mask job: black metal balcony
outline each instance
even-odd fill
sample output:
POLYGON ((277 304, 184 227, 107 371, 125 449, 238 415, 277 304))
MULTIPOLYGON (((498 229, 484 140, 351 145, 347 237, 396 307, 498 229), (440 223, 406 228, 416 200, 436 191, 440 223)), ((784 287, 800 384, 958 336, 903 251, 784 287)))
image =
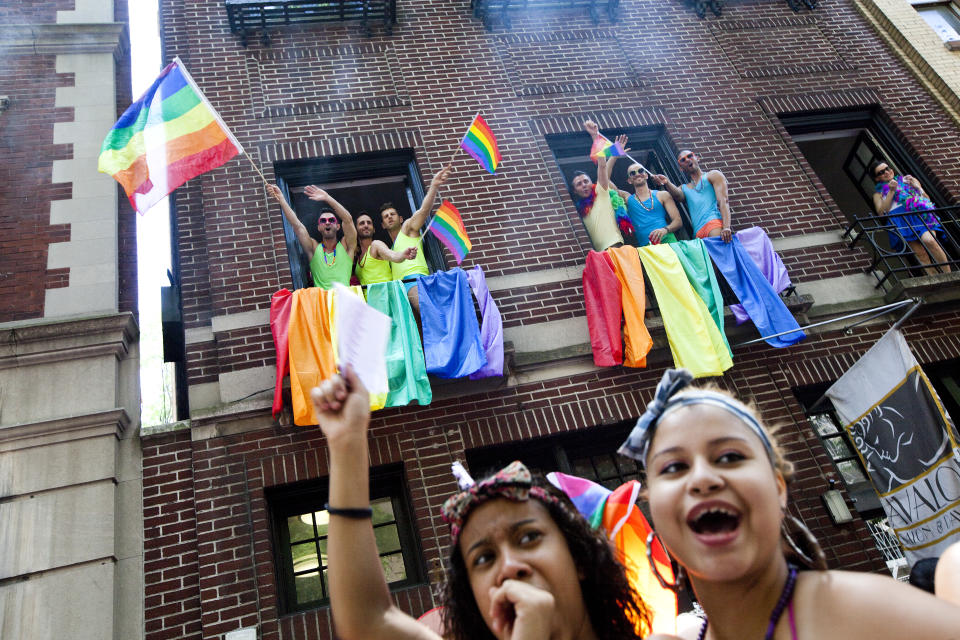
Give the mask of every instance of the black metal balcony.
POLYGON ((869 215, 855 218, 847 228, 844 235, 851 247, 858 244, 870 253, 872 261, 868 269, 877 279, 877 289, 884 289, 886 299, 890 301, 911 297, 923 297, 928 301, 960 299, 960 206, 952 206, 932 210, 939 220, 936 226, 926 222, 915 213, 898 213, 881 216, 869 215), (908 244, 901 229, 912 229, 921 239, 928 230, 936 239, 935 246, 918 240, 908 244))
MULTIPOLYGON (((712 12, 715 16, 720 16, 727 0, 687 0, 699 18, 704 18, 708 10, 712 12)), ((819 0, 786 0, 789 7, 795 12, 799 12, 805 8, 812 10, 818 5, 819 0)))
POLYGON ((594 24, 599 24, 601 12, 606 14, 612 23, 615 19, 620 0, 471 0, 470 5, 476 18, 481 19, 487 29, 491 29, 495 17, 499 17, 500 22, 507 28, 511 28, 511 13, 577 9, 587 13, 592 19, 594 24))
POLYGON ((249 33, 259 30, 264 44, 269 46, 269 29, 292 25, 357 20, 366 35, 371 35, 371 24, 380 22, 389 35, 396 20, 396 0, 330 0, 324 1, 290 0, 225 0, 231 32, 239 35, 245 47, 249 33))

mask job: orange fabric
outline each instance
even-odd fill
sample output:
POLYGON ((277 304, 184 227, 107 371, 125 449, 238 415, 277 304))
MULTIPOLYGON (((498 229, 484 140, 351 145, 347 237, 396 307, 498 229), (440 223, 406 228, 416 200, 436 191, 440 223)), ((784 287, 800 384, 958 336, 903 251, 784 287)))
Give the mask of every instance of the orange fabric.
POLYGON ((333 293, 316 287, 295 290, 293 295, 288 336, 291 395, 295 425, 302 426, 317 424, 309 394, 311 389, 323 380, 332 376, 336 372, 332 340, 328 298, 333 293))
POLYGON ((652 347, 652 339, 643 321, 645 310, 645 287, 641 262, 636 248, 631 245, 608 249, 607 253, 611 257, 616 274, 621 284, 623 313, 625 322, 624 331, 624 366, 637 367, 646 367, 646 356, 652 347))
POLYGON ((722 229, 722 221, 718 219, 713 219, 703 225, 696 233, 696 238, 702 239, 709 237, 710 232, 715 229, 722 229))

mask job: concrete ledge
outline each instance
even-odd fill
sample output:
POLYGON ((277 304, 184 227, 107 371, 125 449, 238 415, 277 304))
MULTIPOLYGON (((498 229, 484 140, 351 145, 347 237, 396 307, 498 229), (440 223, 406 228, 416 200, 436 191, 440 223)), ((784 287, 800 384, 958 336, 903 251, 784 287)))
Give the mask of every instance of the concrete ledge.
POLYGON ((123 23, 100 23, 98 24, 34 24, 0 25, 0 51, 5 55, 46 55, 102 53, 110 53, 118 58, 128 47, 127 26, 123 23))
POLYGON ((133 315, 128 312, 91 317, 85 316, 40 319, 0 324, 0 369, 34 365, 113 353, 121 357, 129 353, 131 347, 139 338, 139 329, 133 315))
POLYGON ((110 435, 120 439, 132 421, 124 409, 116 409, 90 414, 74 416, 23 424, 17 424, 0 427, 0 452, 5 452, 101 436, 110 435))

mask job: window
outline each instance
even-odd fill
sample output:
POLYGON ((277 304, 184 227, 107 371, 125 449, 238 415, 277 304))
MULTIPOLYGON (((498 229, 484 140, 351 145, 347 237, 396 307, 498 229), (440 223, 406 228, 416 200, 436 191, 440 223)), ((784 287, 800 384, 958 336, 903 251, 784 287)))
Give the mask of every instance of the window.
POLYGON ((960 12, 954 2, 933 2, 912 0, 911 3, 919 14, 944 42, 949 49, 960 49, 960 12))
MULTIPOLYGON (((269 490, 267 496, 272 518, 274 551, 280 593, 281 611, 287 613, 326 605, 329 601, 327 566, 327 533, 329 514, 323 509, 327 499, 327 480, 323 479, 269 490)), ((396 466, 373 470, 371 480, 371 503, 374 531, 381 562, 387 582, 394 589, 422 583, 424 575, 420 551, 410 517, 409 501, 402 477, 402 467, 396 466)))
MULTIPOLYGON (((375 228, 374 238, 391 245, 390 237, 382 230, 379 209, 382 203, 391 202, 405 219, 419 208, 425 193, 424 185, 417 168, 412 149, 396 151, 360 154, 276 163, 275 168, 278 184, 293 209, 315 239, 319 241, 317 225, 321 204, 308 199, 302 191, 308 185, 316 185, 327 191, 355 217, 365 212, 372 216, 375 228)), ((292 229, 274 202, 270 213, 282 218, 294 289, 313 285, 309 267, 310 256, 306 255, 296 238, 292 229)), ((425 257, 431 271, 447 270, 441 246, 431 233, 422 239, 425 257)))
MULTIPOLYGON (((669 143, 662 127, 637 127, 629 128, 601 130, 601 134, 611 140, 624 133, 629 139, 630 155, 641 163, 650 171, 667 175, 674 184, 681 184, 686 180, 675 161, 676 153, 669 143)), ((574 174, 578 171, 585 171, 595 183, 597 178, 597 165, 589 156, 592 141, 588 133, 549 134, 545 137, 569 190, 574 174)), ((633 193, 627 181, 627 170, 632 161, 628 158, 621 158, 614 166, 611 182, 622 190, 633 193)), ((693 238, 689 218, 682 204, 677 203, 684 225, 677 233, 678 238, 693 238)), ((571 199, 575 200, 571 190, 571 199)))
POLYGON ((623 442, 634 425, 634 421, 626 421, 611 426, 595 427, 582 431, 524 441, 522 445, 511 443, 471 450, 466 453, 467 462, 471 472, 477 480, 502 468, 514 460, 519 459, 533 472, 544 474, 557 471, 590 479, 610 489, 614 489, 630 480, 641 480, 641 472, 634 461, 616 454, 616 450, 623 442))

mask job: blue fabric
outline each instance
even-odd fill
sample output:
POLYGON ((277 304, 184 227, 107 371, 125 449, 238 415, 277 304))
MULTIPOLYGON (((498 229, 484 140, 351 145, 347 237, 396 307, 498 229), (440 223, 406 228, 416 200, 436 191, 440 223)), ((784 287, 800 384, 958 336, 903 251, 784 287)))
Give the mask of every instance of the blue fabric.
POLYGON ((704 172, 696 189, 692 189, 685 184, 681 186, 693 226, 695 234, 708 222, 715 219, 721 219, 721 214, 719 210, 715 189, 704 172))
MULTIPOLYGON (((667 226, 668 213, 657 197, 658 191, 651 189, 652 211, 643 208, 635 194, 631 194, 627 201, 627 213, 634 228, 635 236, 639 247, 649 245, 649 235, 653 231, 667 226)), ((643 205, 651 206, 651 201, 643 201, 643 205)))
POLYGON ((481 340, 480 330, 466 273, 460 267, 444 272, 438 272, 418 279, 418 292, 427 372, 441 378, 458 378, 475 372, 485 365, 487 361, 481 340))
MULTIPOLYGON (((762 336, 771 335, 800 327, 781 299, 735 235, 730 243, 724 243, 720 237, 703 238, 703 244, 716 266, 726 280, 762 336)), ((772 346, 780 348, 792 345, 806 338, 804 331, 797 331, 778 337, 769 338, 765 341, 772 346)))

